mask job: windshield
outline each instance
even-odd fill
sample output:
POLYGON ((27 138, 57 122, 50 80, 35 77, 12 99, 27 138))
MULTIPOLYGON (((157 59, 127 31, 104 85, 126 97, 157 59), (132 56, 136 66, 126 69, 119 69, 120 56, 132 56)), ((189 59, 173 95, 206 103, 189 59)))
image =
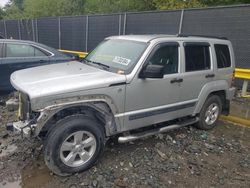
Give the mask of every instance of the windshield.
POLYGON ((113 39, 109 40, 106 40, 102 42, 86 57, 86 61, 91 62, 95 64, 100 65, 103 67, 109 68, 109 70, 114 72, 127 74, 131 72, 133 68, 136 64, 142 54, 145 50, 147 46, 147 43, 132 41, 126 40, 113 39))

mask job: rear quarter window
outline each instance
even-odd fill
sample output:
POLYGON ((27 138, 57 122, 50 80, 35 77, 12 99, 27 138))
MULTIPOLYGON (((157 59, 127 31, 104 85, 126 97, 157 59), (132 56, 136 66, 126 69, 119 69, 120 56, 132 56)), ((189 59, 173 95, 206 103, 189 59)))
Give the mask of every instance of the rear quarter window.
POLYGON ((215 49, 217 62, 217 67, 220 68, 224 68, 231 67, 231 60, 229 48, 227 45, 220 44, 216 44, 214 45, 215 49))

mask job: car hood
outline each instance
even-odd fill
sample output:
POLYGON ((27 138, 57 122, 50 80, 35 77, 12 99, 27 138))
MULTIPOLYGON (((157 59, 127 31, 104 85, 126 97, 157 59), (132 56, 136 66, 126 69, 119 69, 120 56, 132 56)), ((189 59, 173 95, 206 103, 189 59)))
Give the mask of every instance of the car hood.
POLYGON ((112 84, 114 84, 122 82, 126 82, 126 76, 110 72, 94 67, 75 61, 70 62, 48 65, 21 70, 14 72, 11 76, 11 83, 14 88, 27 94, 28 94, 31 99, 44 96, 54 95, 78 91, 89 90, 99 88, 108 87, 112 84))

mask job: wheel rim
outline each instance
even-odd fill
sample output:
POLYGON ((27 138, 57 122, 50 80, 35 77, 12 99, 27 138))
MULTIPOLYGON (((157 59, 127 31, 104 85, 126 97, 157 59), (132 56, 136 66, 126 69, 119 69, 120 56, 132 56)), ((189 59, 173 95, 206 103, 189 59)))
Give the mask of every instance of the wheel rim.
POLYGON ((91 159, 95 152, 97 143, 96 144, 96 139, 92 133, 85 131, 77 131, 68 136, 63 142, 60 148, 60 157, 63 163, 68 166, 73 167, 78 167, 86 163, 91 159))
POLYGON ((207 109, 205 115, 205 120, 206 124, 211 125, 216 122, 217 119, 219 115, 219 107, 217 103, 212 103, 207 109))

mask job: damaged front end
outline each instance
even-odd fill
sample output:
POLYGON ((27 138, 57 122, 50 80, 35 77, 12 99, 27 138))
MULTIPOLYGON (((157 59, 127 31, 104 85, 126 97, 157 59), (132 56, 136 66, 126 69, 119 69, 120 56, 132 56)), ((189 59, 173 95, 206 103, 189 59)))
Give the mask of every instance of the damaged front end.
POLYGON ((39 112, 34 112, 31 110, 31 106, 29 96, 26 94, 22 92, 19 92, 18 103, 17 117, 19 121, 13 122, 12 125, 9 123, 7 128, 8 130, 12 130, 15 132, 20 132, 22 136, 29 137, 30 137, 34 135, 34 131, 36 126, 37 120, 40 114, 39 112))

